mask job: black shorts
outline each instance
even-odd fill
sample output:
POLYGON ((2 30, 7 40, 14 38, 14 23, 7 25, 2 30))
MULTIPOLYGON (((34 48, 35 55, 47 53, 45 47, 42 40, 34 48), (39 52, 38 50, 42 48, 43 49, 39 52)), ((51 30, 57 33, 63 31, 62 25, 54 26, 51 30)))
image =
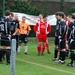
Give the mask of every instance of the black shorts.
POLYGON ((62 49, 66 48, 66 40, 64 39, 60 39, 59 42, 59 48, 62 49))
POLYGON ((59 45, 59 38, 57 37, 55 37, 55 45, 59 45))
POLYGON ((71 50, 75 49, 75 40, 72 40, 71 38, 70 42, 69 46, 71 47, 69 47, 70 49, 71 50))
POLYGON ((21 34, 20 36, 19 34, 19 43, 27 43, 28 42, 28 38, 27 35, 25 35, 21 34))
POLYGON ((19 36, 17 34, 16 36, 12 36, 11 40, 12 39, 16 39, 17 43, 19 39, 19 36))
POLYGON ((11 46, 11 39, 10 39, 6 36, 1 36, 1 46, 11 46))

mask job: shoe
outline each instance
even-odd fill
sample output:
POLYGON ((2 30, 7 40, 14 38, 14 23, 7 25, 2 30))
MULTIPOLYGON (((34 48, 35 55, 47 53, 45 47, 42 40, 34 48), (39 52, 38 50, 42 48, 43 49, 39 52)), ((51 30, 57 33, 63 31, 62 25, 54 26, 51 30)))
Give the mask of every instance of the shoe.
POLYGON ((28 52, 23 53, 26 54, 28 54, 28 52))
POLYGON ((20 52, 17 52, 17 54, 20 54, 20 52))
POLYGON ((0 60, 0 64, 3 64, 2 60, 1 62, 0 60))
POLYGON ((6 63, 6 65, 10 65, 10 63, 6 63))
POLYGON ((59 64, 64 64, 65 62, 66 61, 59 60, 54 62, 57 62, 59 64))
POLYGON ((65 64, 65 61, 61 61, 60 64, 65 64))
POLYGON ((56 59, 57 58, 53 58, 52 61, 55 61, 56 59))
POLYGON ((55 62, 59 64, 61 63, 61 60, 56 60, 55 62))
POLYGON ((58 58, 53 58, 52 61, 58 61, 58 58))
POLYGON ((48 54, 51 54, 51 52, 48 52, 48 54))
POLYGON ((67 66, 71 67, 75 67, 75 64, 73 63, 74 64, 68 63, 67 66))
POLYGON ((41 55, 44 55, 44 53, 41 53, 41 55))
POLYGON ((38 56, 40 56, 40 53, 38 53, 38 56))

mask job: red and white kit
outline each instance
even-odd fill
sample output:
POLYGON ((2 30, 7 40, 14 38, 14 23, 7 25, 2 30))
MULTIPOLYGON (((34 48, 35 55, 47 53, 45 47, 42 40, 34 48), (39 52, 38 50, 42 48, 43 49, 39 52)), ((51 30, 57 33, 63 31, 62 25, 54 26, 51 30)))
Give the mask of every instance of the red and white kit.
MULTIPOLYGON (((38 21, 34 27, 34 31, 37 35, 38 42, 46 42, 47 40, 47 33, 48 35, 51 31, 51 27, 50 24, 46 23, 48 22, 38 21)), ((38 46, 38 53, 41 51, 41 46, 38 46)), ((46 47, 42 48, 44 49, 46 47)), ((43 51, 45 50, 42 50, 43 51)))

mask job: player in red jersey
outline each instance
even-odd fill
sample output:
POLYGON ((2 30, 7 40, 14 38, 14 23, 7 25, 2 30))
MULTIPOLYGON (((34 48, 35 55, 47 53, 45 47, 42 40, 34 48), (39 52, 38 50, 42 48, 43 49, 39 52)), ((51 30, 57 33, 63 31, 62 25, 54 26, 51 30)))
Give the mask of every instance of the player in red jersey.
MULTIPOLYGON (((50 49, 50 47, 48 43, 48 37, 46 40, 46 46, 45 46, 47 50, 47 53, 50 54, 51 54, 50 49)), ((39 14, 39 20, 37 22, 38 24, 43 21, 43 15, 41 14, 39 14)), ((36 35, 37 39, 38 40, 38 33, 36 31, 36 35)), ((38 29, 38 31, 39 31, 39 30, 38 29)), ((38 41, 38 42, 39 42, 40 41, 38 41)))
POLYGON ((69 52, 69 47, 68 43, 69 33, 68 29, 69 31, 70 21, 66 20, 65 22, 66 22, 67 27, 66 36, 65 34, 66 44, 66 58, 68 58, 69 52))
POLYGON ((69 47, 69 42, 70 30, 70 22, 74 21, 72 20, 72 16, 70 15, 69 14, 66 18, 67 21, 66 22, 67 27, 66 38, 67 42, 66 40, 66 57, 69 57, 70 59, 69 52, 70 52, 69 47))
POLYGON ((38 34, 38 48, 37 46, 38 51, 38 55, 42 54, 43 55, 44 54, 45 46, 46 46, 47 34, 49 34, 50 31, 51 33, 51 28, 50 24, 47 23, 47 16, 45 14, 43 17, 43 21, 39 21, 39 24, 38 21, 34 27, 34 32, 38 34))

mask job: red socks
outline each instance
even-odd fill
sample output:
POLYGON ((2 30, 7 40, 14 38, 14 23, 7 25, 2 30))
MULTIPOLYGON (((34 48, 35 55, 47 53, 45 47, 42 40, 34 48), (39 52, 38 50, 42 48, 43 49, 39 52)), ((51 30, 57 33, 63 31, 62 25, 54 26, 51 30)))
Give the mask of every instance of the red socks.
POLYGON ((47 42, 46 44, 47 52, 50 52, 49 44, 47 42))

